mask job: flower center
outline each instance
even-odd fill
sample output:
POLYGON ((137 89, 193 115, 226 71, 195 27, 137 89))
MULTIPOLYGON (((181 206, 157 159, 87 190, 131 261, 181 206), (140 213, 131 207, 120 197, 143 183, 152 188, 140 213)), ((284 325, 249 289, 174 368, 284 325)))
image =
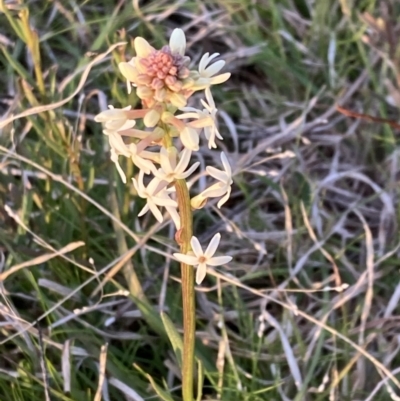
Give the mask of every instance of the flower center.
POLYGON ((146 61, 148 62, 148 69, 147 74, 154 77, 158 77, 160 79, 165 79, 169 75, 176 76, 178 70, 177 66, 174 65, 174 61, 171 53, 169 53, 163 50, 160 50, 153 53, 148 56, 146 61))
POLYGON ((165 46, 160 50, 156 50, 146 57, 140 59, 140 63, 146 69, 145 76, 140 79, 154 90, 159 90, 165 87, 167 87, 174 92, 178 92, 182 89, 182 84, 181 80, 185 78, 189 75, 189 71, 186 65, 188 59, 178 54, 172 53, 169 46, 165 46))
POLYGON ((206 261, 207 260, 205 256, 201 256, 201 258, 200 256, 198 260, 199 262, 200 263, 205 263, 206 261))

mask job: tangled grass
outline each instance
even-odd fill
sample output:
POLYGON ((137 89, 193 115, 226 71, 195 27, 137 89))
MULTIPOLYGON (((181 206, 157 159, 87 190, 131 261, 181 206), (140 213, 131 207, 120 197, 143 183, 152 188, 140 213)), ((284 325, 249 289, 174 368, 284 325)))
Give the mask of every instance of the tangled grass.
MULTIPOLYGON (((229 155, 235 175, 231 200, 219 211, 212 202, 196 216, 195 227, 201 241, 208 242, 216 232, 226 232, 220 248, 234 258, 229 270, 217 269, 197 290, 197 338, 205 369, 204 400, 321 400, 381 401, 400 399, 399 310, 399 208, 397 182, 400 174, 397 118, 400 101, 399 55, 400 9, 396 1, 344 0, 333 2, 302 0, 249 1, 118 1, 1 1, 0 6, 0 60, 2 64, 0 79, 0 288, 0 399, 7 401, 50 400, 81 401, 158 399, 155 389, 169 388, 179 400, 180 371, 158 316, 165 310, 174 322, 181 322, 178 267, 169 257, 176 251, 170 223, 158 224, 151 216, 135 217, 142 206, 132 187, 118 181, 94 115, 109 102, 135 106, 139 99, 126 95, 124 81, 115 74, 115 64, 132 54, 132 39, 140 34, 158 47, 176 26, 185 30, 191 59, 197 60, 205 51, 222 53, 233 78, 215 94, 220 110, 220 128, 226 139, 218 145, 229 155), (134 269, 154 309, 144 310, 135 294, 134 269)), ((199 162, 218 163, 219 153, 203 148, 199 162)), ((130 177, 137 173, 126 165, 130 177)))

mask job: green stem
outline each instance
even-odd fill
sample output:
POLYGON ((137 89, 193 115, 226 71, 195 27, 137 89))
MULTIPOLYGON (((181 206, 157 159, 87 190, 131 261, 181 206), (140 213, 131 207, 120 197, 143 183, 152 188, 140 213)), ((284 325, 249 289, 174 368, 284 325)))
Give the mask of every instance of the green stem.
MULTIPOLYGON (((183 314, 183 329, 184 333, 183 346, 182 375, 182 395, 184 401, 193 401, 194 364, 195 342, 195 292, 194 285, 195 279, 193 266, 181 263, 182 292, 183 314)), ((185 254, 189 252, 191 248, 190 241, 193 234, 193 222, 189 191, 185 180, 181 179, 175 182, 177 197, 181 222, 181 228, 177 234, 177 240, 180 245, 181 253, 185 254)))

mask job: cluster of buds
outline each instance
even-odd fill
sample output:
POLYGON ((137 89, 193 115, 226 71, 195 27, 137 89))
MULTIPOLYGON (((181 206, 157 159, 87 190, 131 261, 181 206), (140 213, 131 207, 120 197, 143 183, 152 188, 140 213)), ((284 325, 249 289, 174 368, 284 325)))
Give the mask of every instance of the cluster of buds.
MULTIPOLYGON (((136 54, 129 62, 121 62, 118 67, 127 82, 128 94, 134 86, 144 108, 132 110, 130 106, 119 109, 110 106, 95 117, 95 121, 103 123, 103 133, 108 136, 111 153, 111 159, 115 164, 123 182, 126 183, 126 176, 119 163, 119 156, 130 158, 139 171, 137 178, 133 178, 133 184, 139 196, 146 199, 146 206, 140 211, 139 217, 150 211, 159 222, 163 222, 163 215, 159 208, 164 207, 178 230, 182 227, 173 185, 176 180, 186 179, 196 170, 200 163, 196 162, 189 167, 192 153, 198 151, 202 132, 209 148, 216 148, 216 138, 223 139, 218 130, 216 120, 217 111, 210 89, 212 85, 223 83, 230 77, 229 73, 218 74, 225 64, 222 60, 212 63, 210 62, 220 54, 204 54, 200 61, 198 70, 189 70, 190 57, 185 56, 186 40, 184 33, 181 29, 174 29, 168 45, 159 50, 154 49, 144 38, 137 37, 134 42, 136 54), (205 99, 201 99, 202 109, 187 106, 187 102, 193 93, 204 89, 205 99), (142 120, 144 129, 136 128, 137 120, 142 120), (144 178, 150 174, 149 179, 146 186, 144 178)), ((203 207, 209 198, 220 198, 216 206, 220 207, 229 199, 232 182, 232 172, 227 158, 222 151, 221 156, 223 171, 209 165, 205 171, 218 181, 191 199, 191 208, 196 209, 203 207)), ((193 236, 191 242, 192 251, 186 254, 175 253, 176 260, 197 267, 196 281, 199 285, 205 277, 207 265, 216 266, 227 263, 232 259, 228 256, 213 257, 221 239, 218 233, 211 241, 204 253, 197 238, 193 236)))

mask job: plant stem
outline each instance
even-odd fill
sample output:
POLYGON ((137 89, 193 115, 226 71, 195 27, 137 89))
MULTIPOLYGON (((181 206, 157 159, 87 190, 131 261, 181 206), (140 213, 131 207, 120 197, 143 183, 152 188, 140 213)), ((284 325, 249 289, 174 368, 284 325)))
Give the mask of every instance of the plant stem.
MULTIPOLYGON (((195 348, 195 309, 194 270, 193 266, 181 263, 182 294, 183 312, 183 329, 184 333, 183 346, 182 375, 182 393, 184 401, 193 401, 194 358, 195 348)), ((185 179, 176 180, 175 185, 181 223, 181 228, 177 234, 177 240, 180 245, 181 253, 185 254, 189 252, 191 248, 190 241, 193 234, 193 222, 189 191, 185 179)))

